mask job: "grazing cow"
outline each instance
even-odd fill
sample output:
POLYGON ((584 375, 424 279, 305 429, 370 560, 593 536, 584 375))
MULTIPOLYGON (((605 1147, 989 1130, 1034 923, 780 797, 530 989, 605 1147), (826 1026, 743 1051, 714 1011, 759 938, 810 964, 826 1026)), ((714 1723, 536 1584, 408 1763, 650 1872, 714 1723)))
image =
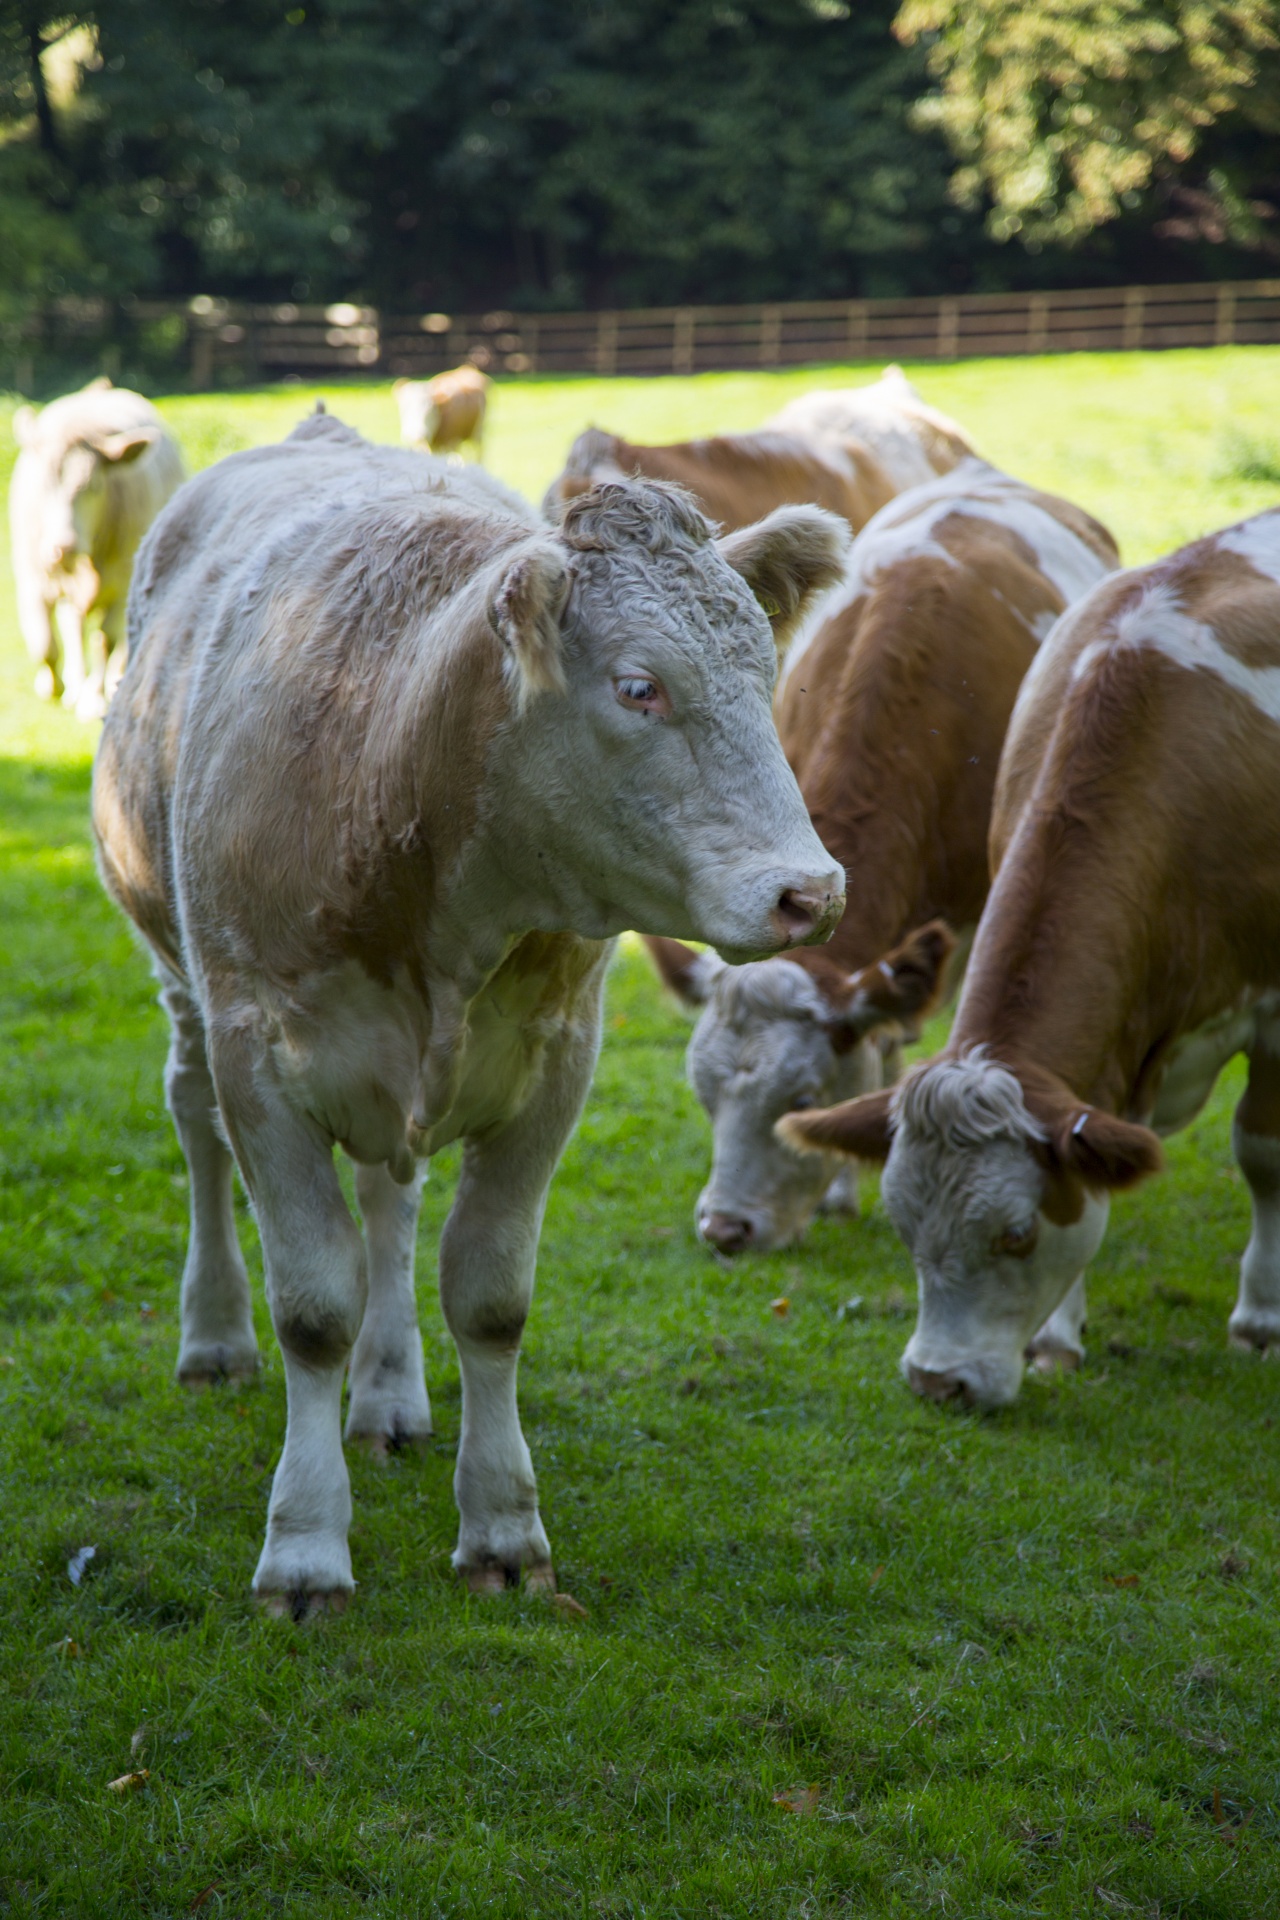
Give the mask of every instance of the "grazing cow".
POLYGON ((636 475, 673 482, 693 493, 706 513, 726 528, 746 525, 783 503, 811 503, 842 515, 856 532, 897 493, 948 471, 973 450, 959 426, 926 406, 899 368, 890 367, 877 383, 862 388, 813 393, 792 402, 759 431, 660 446, 640 446, 593 427, 580 435, 544 499, 544 512, 553 520, 566 502, 602 479, 636 475))
POLYGON ((123 667, 125 607, 135 553, 148 526, 184 479, 181 454, 157 412, 145 398, 102 378, 40 410, 24 405, 13 416, 14 431, 20 447, 11 482, 12 561, 22 635, 36 669, 35 691, 44 699, 60 696, 84 718, 100 717, 123 667))
POLYGON ((818 1206, 856 1206, 856 1186, 836 1158, 796 1157, 774 1138, 773 1125, 788 1110, 852 1097, 880 1085, 881 1050, 867 1038, 877 1026, 919 1018, 934 1003, 952 941, 943 928, 921 926, 939 918, 964 935, 977 923, 988 888, 987 836, 997 764, 1016 694, 1040 641, 1058 616, 1118 562, 1114 542, 1101 526, 1068 502, 1036 491, 973 458, 945 477, 896 499, 854 540, 843 583, 786 659, 776 707, 782 740, 819 836, 845 866, 849 893, 843 922, 825 951, 731 972, 670 942, 650 944, 661 974, 686 1003, 704 1007, 690 1045, 687 1071, 714 1127, 714 1165, 695 1214, 702 1238, 721 1253, 773 1248, 799 1237, 818 1206))
POLYGON ((734 529, 749 525, 781 504, 814 504, 838 514, 857 530, 896 492, 874 456, 856 441, 815 440, 811 443, 795 435, 769 431, 720 436, 663 446, 639 446, 593 427, 582 433, 570 448, 565 467, 544 496, 544 514, 553 521, 568 503, 604 480, 642 477, 677 484, 693 495, 706 515, 723 527, 734 529))
POLYGON ((439 454, 457 453, 468 441, 474 445, 477 459, 482 461, 489 378, 474 366, 464 365, 426 381, 398 380, 392 385, 400 417, 402 443, 439 454))
POLYGON ((870 451, 889 480, 895 494, 949 472, 975 451, 960 425, 926 403, 899 366, 890 365, 877 382, 858 388, 816 390, 790 401, 765 425, 816 444, 855 441, 870 451))
POLYGON ((158 520, 142 550, 130 605, 133 652, 95 766, 93 814, 103 880, 151 944, 173 1030, 166 1091, 191 1173, 192 1235, 183 1283, 180 1378, 250 1372, 258 1359, 232 1209, 230 1144, 254 1203, 288 1390, 288 1424, 254 1590, 295 1613, 350 1592, 349 1493, 339 1430, 342 1381, 351 1361, 346 1434, 391 1446, 431 1431, 412 1280, 419 1162, 453 1139, 466 1143, 457 1195, 440 1243, 440 1286, 464 1381, 455 1564, 478 1591, 553 1575, 516 1403, 516 1367, 548 1183, 592 1078, 610 937, 630 925, 689 933, 739 960, 826 937, 843 904, 843 876, 812 830, 770 717, 776 644, 838 572, 847 532, 826 514, 793 508, 720 542, 684 495, 645 483, 608 486, 574 504, 557 531, 483 473, 372 445, 329 417, 313 417, 281 445, 235 455, 193 480, 158 520), (333 1163, 336 1143, 354 1160, 364 1236, 348 1213, 333 1163))
POLYGON ((883 1158, 885 1205, 916 1261, 920 1314, 902 1365, 917 1393, 996 1406, 1017 1396, 1026 1347, 1041 1324, 1040 1363, 1079 1362, 1085 1309, 1083 1271, 1103 1236, 1111 1194, 1160 1169, 1160 1139, 1198 1114, 1225 1062, 1243 1051, 1249 1080, 1234 1119, 1233 1148, 1252 1195, 1253 1225, 1228 1330, 1235 1343, 1264 1349, 1280 1338, 1280 512, 1270 511, 1101 584, 1062 621, 1024 685, 1009 733, 992 822, 998 874, 978 931, 949 1046, 898 1089, 782 1123, 793 1143, 883 1158))

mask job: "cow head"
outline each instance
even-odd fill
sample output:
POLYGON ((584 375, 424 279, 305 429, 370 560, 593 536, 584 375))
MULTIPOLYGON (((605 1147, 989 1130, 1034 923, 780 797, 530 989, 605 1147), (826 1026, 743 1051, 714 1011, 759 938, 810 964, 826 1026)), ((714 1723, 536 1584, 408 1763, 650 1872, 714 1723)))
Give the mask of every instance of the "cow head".
POLYGON ((561 528, 521 547, 491 592, 489 620, 504 643, 517 711, 525 718, 518 783, 503 802, 507 818, 547 822, 537 878, 563 901, 561 926, 600 937, 628 926, 703 940, 735 962, 828 938, 843 908, 844 874, 818 840, 782 752, 770 709, 779 649, 814 597, 838 579, 849 536, 844 523, 816 508, 787 508, 720 543, 688 495, 654 483, 606 484, 568 505, 561 528))
POLYGON ((917 931, 882 961, 850 975, 827 960, 815 969, 776 959, 734 970, 673 940, 648 942, 661 976, 686 1004, 702 1009, 686 1057, 688 1077, 713 1126, 712 1172, 695 1208, 698 1235, 717 1252, 765 1251, 792 1243, 802 1234, 843 1165, 839 1153, 795 1154, 775 1137, 774 1126, 790 1110, 821 1107, 879 1086, 883 1063, 878 1039, 927 1011, 936 999, 954 939, 943 925, 936 922, 917 931))
POLYGON ((916 1069, 893 1094, 876 1093, 825 1113, 796 1113, 781 1122, 782 1137, 803 1152, 841 1151, 886 1161, 881 1190, 886 1209, 914 1258, 919 1286, 918 1321, 901 1363, 913 1390, 935 1400, 957 1399, 987 1407, 1007 1404, 1018 1396, 1028 1342, 1065 1297, 1102 1241, 1112 1194, 1159 1170, 1163 1157, 1154 1133, 1081 1102, 1062 1084, 1035 1070, 1015 1074, 980 1047, 956 1057, 943 1056, 916 1069))

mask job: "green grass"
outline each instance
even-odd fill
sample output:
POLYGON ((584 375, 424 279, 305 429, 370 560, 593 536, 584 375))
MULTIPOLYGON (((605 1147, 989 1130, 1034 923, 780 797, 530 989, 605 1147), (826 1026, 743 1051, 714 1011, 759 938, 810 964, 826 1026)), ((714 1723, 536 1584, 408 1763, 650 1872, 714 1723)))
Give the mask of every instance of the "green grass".
MULTIPOLYGON (((629 949, 612 973, 604 1057, 588 1111, 552 1189, 520 1396, 562 1585, 590 1611, 581 1621, 524 1598, 472 1601, 449 1578, 459 1377, 429 1280, 453 1162, 432 1168, 421 1243, 422 1309, 438 1435, 421 1457, 353 1461, 357 1598, 348 1615, 299 1627, 259 1619, 246 1596, 285 1412, 281 1368, 260 1310, 266 1365, 256 1386, 187 1396, 171 1382, 185 1213, 182 1162, 161 1102, 164 1029, 143 959, 96 885, 84 822, 92 731, 32 701, 0 584, 0 1456, 5 1522, 0 1558, 0 1914, 718 1916, 1185 1916, 1264 1920, 1280 1911, 1276 1369, 1226 1351, 1224 1331, 1249 1209, 1227 1142, 1238 1071, 1171 1151, 1167 1177, 1119 1203, 1091 1279, 1090 1363, 1076 1378, 1029 1385, 1017 1408, 981 1419, 915 1404, 896 1378, 911 1282, 906 1258, 877 1206, 857 1224, 819 1221, 802 1249, 724 1268, 697 1248, 690 1219, 708 1142, 680 1069, 687 1030, 629 949), (817 1812, 797 1817, 773 1796, 818 1786, 817 1812), (97 1553, 78 1589, 66 1561, 88 1543, 97 1553), (149 1785, 116 1797, 106 1783, 139 1767, 149 1785)), ((920 382, 995 458, 1095 509, 1135 560, 1268 503, 1280 351, 1244 351, 925 368, 920 382)), ((498 470, 536 496, 571 434, 592 417, 650 438, 756 421, 809 376, 528 385, 498 392, 492 454, 498 470)), ((282 432, 313 396, 297 390, 165 402, 195 464, 282 432)), ((333 393, 336 409, 382 438, 394 429, 387 391, 333 393)))

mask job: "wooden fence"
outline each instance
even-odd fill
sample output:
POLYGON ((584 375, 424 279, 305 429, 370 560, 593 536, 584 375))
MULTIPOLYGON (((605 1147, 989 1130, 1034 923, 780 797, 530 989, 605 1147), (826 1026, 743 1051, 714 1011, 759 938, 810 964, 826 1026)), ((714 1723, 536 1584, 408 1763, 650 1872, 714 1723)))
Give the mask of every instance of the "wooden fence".
POLYGON ((26 329, 13 354, 16 365, 91 350, 97 336, 106 370, 135 358, 128 343, 162 342, 165 355, 195 389, 293 377, 314 379, 354 373, 423 377, 466 360, 500 373, 676 374, 861 360, 909 360, 1280 342, 1280 279, 1193 285, 591 312, 392 315, 358 306, 248 305, 202 297, 186 303, 57 302, 26 329))

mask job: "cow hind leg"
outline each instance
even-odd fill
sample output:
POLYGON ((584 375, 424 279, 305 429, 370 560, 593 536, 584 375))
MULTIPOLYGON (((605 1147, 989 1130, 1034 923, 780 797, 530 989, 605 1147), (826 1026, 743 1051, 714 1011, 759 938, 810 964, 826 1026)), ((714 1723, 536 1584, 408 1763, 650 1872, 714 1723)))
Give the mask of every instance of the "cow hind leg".
POLYGON ((430 1437, 432 1427, 414 1285, 414 1251, 422 1178, 420 1172, 409 1186, 398 1185, 383 1166, 359 1166, 355 1175, 368 1252, 369 1296, 349 1369, 349 1398, 345 1434, 348 1441, 361 1441, 384 1453, 430 1437))
POLYGON ((235 1225, 232 1157, 218 1127, 215 1092, 207 1058, 203 1020, 186 986, 167 976, 161 996, 171 1021, 172 1036, 165 1078, 166 1096, 188 1167, 190 1232, 181 1290, 181 1336, 176 1375, 186 1385, 197 1386, 228 1377, 246 1377, 255 1373, 259 1363, 249 1284, 235 1225))
POLYGON ((1252 1232, 1241 1263, 1238 1299, 1229 1321, 1229 1338, 1235 1346, 1263 1351, 1280 1344, 1280 1023, 1269 1022, 1261 1029, 1250 1059, 1249 1080, 1233 1122, 1233 1150, 1250 1189, 1252 1205, 1252 1232))
POLYGON ((214 1030, 211 1053, 220 1106, 255 1206, 263 1247, 269 1305, 284 1361, 287 1398, 286 1436, 270 1495, 266 1537, 253 1581, 254 1594, 272 1611, 299 1619, 325 1606, 342 1611, 353 1588, 348 1539, 352 1505, 341 1434, 341 1395, 347 1363, 364 1315, 367 1291, 365 1242, 345 1203, 336 1172, 332 1145, 273 1089, 267 1074, 255 1075, 251 1044, 237 1029, 214 1030))

